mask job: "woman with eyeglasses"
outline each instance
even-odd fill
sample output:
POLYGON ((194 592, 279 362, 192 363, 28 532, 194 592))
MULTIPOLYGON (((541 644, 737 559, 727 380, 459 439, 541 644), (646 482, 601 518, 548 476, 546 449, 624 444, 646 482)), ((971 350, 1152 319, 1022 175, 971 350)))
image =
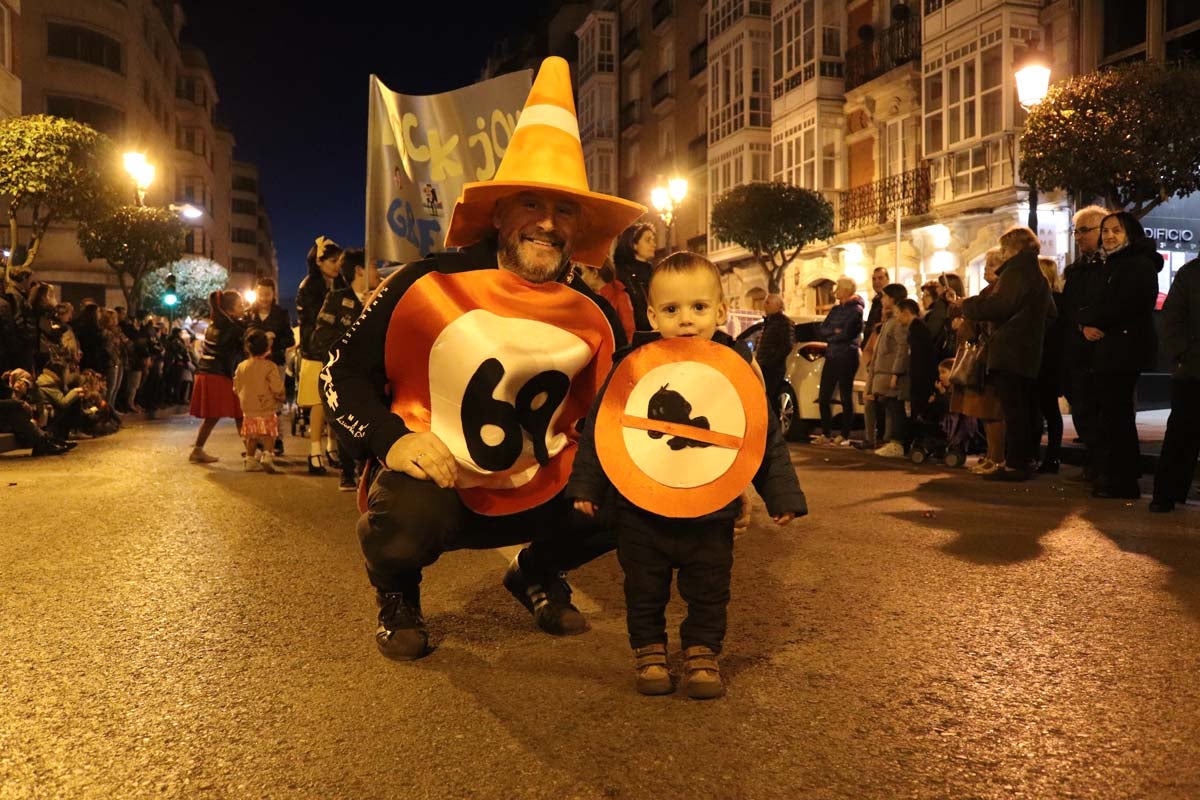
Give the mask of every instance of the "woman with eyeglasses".
POLYGON ((1101 498, 1137 499, 1140 495, 1140 450, 1136 425, 1135 392, 1140 371, 1153 367, 1158 340, 1153 325, 1153 314, 1158 295, 1158 274, 1164 263, 1137 219, 1130 213, 1122 211, 1106 215, 1101 222, 1100 233, 1104 262, 1095 278, 1097 289, 1094 301, 1079 310, 1078 319, 1082 336, 1094 345, 1091 367, 1096 398, 1097 427, 1093 445, 1098 473, 1092 495, 1101 498))

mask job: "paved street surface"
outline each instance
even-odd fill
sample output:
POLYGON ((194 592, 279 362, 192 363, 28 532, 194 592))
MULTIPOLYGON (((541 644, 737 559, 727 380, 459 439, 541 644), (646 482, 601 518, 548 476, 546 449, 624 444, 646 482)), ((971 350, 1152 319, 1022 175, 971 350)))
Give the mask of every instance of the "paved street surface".
POLYGON ((807 446, 792 450, 813 514, 779 531, 757 504, 751 530, 737 541, 730 633, 723 662, 729 696, 710 703, 636 695, 625 637, 619 567, 611 554, 572 575, 578 599, 595 628, 584 636, 560 640, 543 635, 499 584, 509 556, 498 551, 451 553, 426 573, 424 605, 437 651, 417 664, 389 663, 373 648, 374 604, 359 561, 353 495, 337 493, 336 478, 309 478, 297 456, 287 475, 242 474, 233 425, 223 421, 208 448, 224 458, 211 468, 186 463, 194 420, 143 423, 61 458, 0 457, 0 798, 683 798, 1200 798, 1200 505, 1154 517, 1140 504, 1092 501, 1078 485, 1046 479, 1014 488, 944 469, 807 446))

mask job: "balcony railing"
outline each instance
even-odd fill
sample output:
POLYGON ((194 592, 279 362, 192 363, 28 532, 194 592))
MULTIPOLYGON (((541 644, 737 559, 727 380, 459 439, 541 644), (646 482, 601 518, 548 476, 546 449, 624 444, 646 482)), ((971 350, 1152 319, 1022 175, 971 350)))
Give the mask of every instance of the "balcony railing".
POLYGON ((663 22, 672 15, 674 8, 673 0, 657 0, 652 7, 652 26, 656 28, 663 22))
POLYGON ((691 49, 689 57, 689 79, 694 77, 704 71, 707 65, 707 41, 702 41, 691 49))
POLYGON ((652 107, 656 107, 661 103, 669 98, 673 97, 674 90, 672 78, 673 74, 673 70, 668 70, 657 77, 652 84, 651 93, 651 103, 652 107))
POLYGON ((641 117, 641 104, 639 99, 634 99, 625 104, 621 109, 619 122, 621 131, 624 131, 634 125, 640 123, 641 117))
POLYGON ((920 16, 914 15, 905 21, 896 23, 877 34, 873 41, 861 43, 847 50, 845 60, 845 89, 850 90, 886 73, 895 68, 912 61, 919 61, 921 50, 920 16))
POLYGON ((622 59, 626 58, 632 53, 640 48, 640 42, 638 28, 631 28, 621 34, 619 44, 620 55, 622 59))
POLYGON ((839 232, 889 222, 898 209, 901 216, 915 216, 929 213, 931 196, 930 167, 926 161, 915 169, 843 192, 839 206, 839 232))
POLYGON ((689 168, 698 168, 704 166, 707 160, 707 134, 702 134, 689 142, 688 149, 688 162, 689 168))

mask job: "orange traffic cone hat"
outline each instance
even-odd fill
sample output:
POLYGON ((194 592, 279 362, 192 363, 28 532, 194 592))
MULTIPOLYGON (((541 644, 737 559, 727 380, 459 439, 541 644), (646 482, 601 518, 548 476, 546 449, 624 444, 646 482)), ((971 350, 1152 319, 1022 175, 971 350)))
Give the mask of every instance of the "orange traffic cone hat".
POLYGON ((543 61, 494 179, 490 181, 466 183, 453 209, 445 241, 446 247, 466 246, 479 241, 495 230, 493 215, 496 202, 501 198, 526 190, 542 190, 569 197, 580 205, 581 211, 577 237, 571 260, 599 268, 609 255, 613 240, 647 210, 643 205, 610 195, 591 192, 588 185, 567 61, 559 57, 550 57, 543 61))

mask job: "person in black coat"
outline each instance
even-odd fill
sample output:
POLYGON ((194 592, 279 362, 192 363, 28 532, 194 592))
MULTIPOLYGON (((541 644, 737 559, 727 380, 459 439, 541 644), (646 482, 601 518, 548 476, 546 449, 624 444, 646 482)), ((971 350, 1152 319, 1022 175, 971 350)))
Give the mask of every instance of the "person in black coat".
POLYGON ((920 307, 917 301, 907 297, 898 304, 899 323, 908 329, 907 339, 910 355, 908 376, 912 419, 914 420, 925 415, 929 405, 937 378, 937 367, 942 358, 933 334, 920 318, 920 307))
POLYGON ((638 223, 628 227, 619 237, 613 256, 617 277, 624 285, 633 305, 635 331, 650 331, 651 327, 647 317, 647 296, 651 267, 650 263, 657 250, 656 234, 653 225, 646 223, 638 223))
POLYGON ((987 374, 996 387, 1004 410, 1006 468, 984 476, 986 480, 1021 481, 1030 478, 1029 465, 1032 459, 1033 393, 1034 382, 1040 369, 1047 319, 1055 314, 1050 288, 1041 273, 1037 259, 1041 244, 1030 228, 1016 226, 1000 236, 999 243, 1004 261, 997 271, 998 279, 993 293, 966 299, 963 303, 963 315, 966 319, 993 323, 994 327, 986 346, 987 374))
POLYGON ((773 413, 779 414, 780 395, 785 378, 787 361, 795 343, 795 329, 791 320, 784 312, 784 302, 779 294, 771 294, 766 299, 764 307, 765 314, 754 356, 762 372, 768 401, 773 413))
POLYGON ((339 265, 342 248, 327 237, 322 236, 317 238, 307 257, 308 273, 299 285, 296 300, 300 331, 298 343, 301 355, 300 375, 297 385, 297 406, 309 410, 309 440, 308 473, 313 474, 326 474, 324 463, 333 442, 326 440, 325 414, 318 386, 318 377, 329 354, 314 346, 313 337, 320 311, 327 295, 339 280, 339 265))
POLYGON ((1156 470, 1150 511, 1158 513, 1172 511, 1176 503, 1184 503, 1193 480, 1200 451, 1200 259, 1195 259, 1184 265, 1175 276, 1162 310, 1164 320, 1162 346, 1165 354, 1175 367, 1171 384, 1171 408, 1162 449, 1156 470))
POLYGON ((872 274, 872 286, 873 294, 864 328, 865 333, 868 338, 883 320, 883 309, 882 304, 883 290, 889 283, 888 271, 882 267, 876 267, 872 274))
POLYGON ((818 406, 822 424, 822 435, 816 441, 820 443, 831 441, 833 425, 832 400, 834 390, 838 389, 841 406, 841 442, 849 442, 854 415, 853 396, 853 382, 860 363, 864 303, 857 293, 857 285, 851 277, 843 276, 836 282, 835 299, 839 302, 828 312, 818 331, 827 344, 818 395, 818 406))
POLYGON ((1095 437, 1095 391, 1092 387, 1093 376, 1091 366, 1094 344, 1084 337, 1079 319, 1079 309, 1093 304, 1100 285, 1094 278, 1100 273, 1103 256, 1100 244, 1100 224, 1108 212, 1100 206, 1090 206, 1077 211, 1073 218, 1073 234, 1077 257, 1063 272, 1062 307, 1062 327, 1063 393, 1069 402, 1073 425, 1085 448, 1083 479, 1094 479, 1095 471, 1092 443, 1095 437))
POLYGON ((1100 228, 1105 261, 1096 279, 1099 287, 1094 302, 1078 311, 1083 336, 1094 343, 1092 366, 1097 407, 1097 432, 1094 449, 1098 472, 1093 497, 1135 499, 1139 498, 1140 450, 1136 425, 1135 391, 1140 372, 1154 366, 1157 346, 1153 315, 1158 295, 1158 273, 1164 264, 1152 241, 1147 238, 1141 225, 1133 215, 1122 211, 1104 217, 1100 228))

